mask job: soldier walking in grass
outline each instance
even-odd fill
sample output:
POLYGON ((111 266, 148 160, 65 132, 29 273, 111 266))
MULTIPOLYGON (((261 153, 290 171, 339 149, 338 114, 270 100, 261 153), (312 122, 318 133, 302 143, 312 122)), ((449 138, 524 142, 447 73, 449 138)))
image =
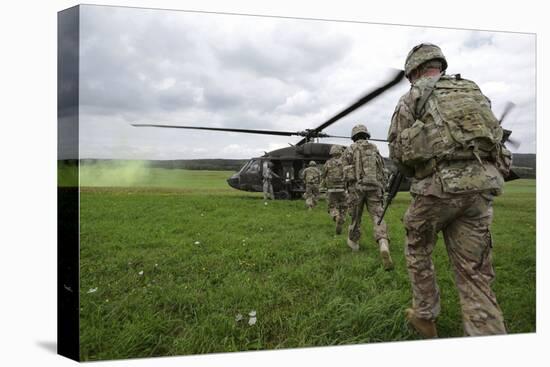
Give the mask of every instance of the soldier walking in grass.
POLYGON ((304 197, 306 201, 306 206, 310 211, 316 206, 320 193, 319 188, 321 177, 321 172, 317 167, 315 161, 310 161, 308 166, 302 171, 301 175, 301 179, 305 182, 306 188, 305 192, 304 197))
POLYGON ((341 155, 345 148, 342 146, 332 145, 329 153, 331 157, 325 164, 323 167, 321 175, 321 186, 326 188, 327 192, 328 211, 333 221, 336 221, 336 234, 341 234, 343 225, 346 219, 347 203, 347 196, 346 194, 343 167, 341 155))
POLYGON ((460 297, 465 335, 506 334, 502 313, 490 286, 495 276, 492 265, 492 242, 490 230, 493 214, 492 202, 494 196, 500 194, 511 164, 511 154, 502 144, 503 130, 491 110, 490 102, 482 93, 476 84, 457 75, 446 75, 447 62, 440 48, 432 44, 421 44, 410 50, 405 63, 405 74, 411 84, 411 89, 399 101, 393 115, 388 135, 390 156, 404 175, 411 178, 411 194, 413 199, 403 219, 407 234, 405 253, 413 294, 412 307, 406 310, 406 317, 412 327, 425 337, 437 337, 436 320, 440 312, 440 298, 431 255, 439 233, 442 232, 460 297))
POLYGON ((365 126, 360 124, 353 127, 351 136, 353 143, 345 150, 342 160, 345 167, 346 184, 351 204, 352 222, 349 227, 347 244, 354 251, 358 251, 361 234, 361 224, 363 212, 365 205, 373 223, 375 240, 377 241, 385 270, 393 269, 389 248, 389 241, 386 222, 382 220, 380 224, 377 223, 383 212, 383 191, 385 187, 387 178, 383 160, 376 146, 368 141, 370 134, 365 126))

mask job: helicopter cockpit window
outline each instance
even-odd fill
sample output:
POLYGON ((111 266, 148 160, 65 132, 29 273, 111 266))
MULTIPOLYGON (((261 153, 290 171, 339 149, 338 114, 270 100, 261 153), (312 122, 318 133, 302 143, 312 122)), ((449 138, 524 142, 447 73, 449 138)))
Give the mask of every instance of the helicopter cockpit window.
POLYGON ((255 161, 251 163, 247 169, 247 172, 250 173, 256 173, 260 172, 260 163, 257 161, 255 161))
POLYGON ((239 171, 239 173, 242 173, 246 171, 250 165, 251 163, 251 161, 249 161, 247 162, 243 165, 239 171))

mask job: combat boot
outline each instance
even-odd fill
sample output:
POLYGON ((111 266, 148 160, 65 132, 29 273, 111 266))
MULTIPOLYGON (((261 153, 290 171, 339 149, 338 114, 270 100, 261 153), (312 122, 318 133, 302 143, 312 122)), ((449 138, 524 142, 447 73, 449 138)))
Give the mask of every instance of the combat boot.
POLYGON ((359 244, 355 242, 348 238, 347 241, 347 245, 351 248, 353 252, 355 252, 359 251, 359 244))
POLYGON ((434 321, 418 318, 415 313, 414 309, 410 308, 405 310, 407 322, 423 337, 426 338, 438 338, 437 332, 436 325, 434 321))
POLYGON ((338 217, 336 227, 336 234, 338 234, 338 235, 342 233, 342 228, 343 224, 339 219, 338 217))
POLYGON ((389 250, 389 244, 387 239, 380 239, 378 243, 379 243, 380 252, 383 264, 385 270, 392 270, 394 266, 391 257, 389 250))

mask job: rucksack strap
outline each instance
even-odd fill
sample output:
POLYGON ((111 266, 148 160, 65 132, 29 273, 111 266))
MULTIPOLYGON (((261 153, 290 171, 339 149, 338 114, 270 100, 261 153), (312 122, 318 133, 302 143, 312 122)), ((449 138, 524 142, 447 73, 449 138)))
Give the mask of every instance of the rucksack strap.
POLYGON ((441 73, 432 80, 424 89, 423 93, 419 99, 416 106, 415 111, 415 118, 416 118, 420 117, 424 107, 435 88, 436 83, 438 82, 443 74, 441 73))

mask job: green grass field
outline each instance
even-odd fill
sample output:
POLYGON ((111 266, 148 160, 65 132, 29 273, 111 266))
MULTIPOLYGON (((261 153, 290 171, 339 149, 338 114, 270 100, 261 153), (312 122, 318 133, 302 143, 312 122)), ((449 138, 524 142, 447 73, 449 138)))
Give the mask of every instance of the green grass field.
MULTIPOLYGON (((410 305, 411 297, 403 250, 404 230, 400 220, 410 200, 407 193, 399 193, 387 215, 395 270, 387 273, 382 269, 369 221, 364 217, 362 251, 352 254, 346 245, 344 235, 336 236, 324 200, 313 212, 306 212, 303 201, 272 201, 265 205, 260 193, 245 193, 230 188, 225 181, 231 172, 192 171, 140 168, 129 174, 115 176, 117 169, 97 171, 94 167, 82 167, 81 172, 81 310, 80 314, 81 358, 91 360, 349 344, 418 339, 406 326, 403 310, 410 305), (248 313, 256 310, 257 322, 250 326, 248 313), (235 321, 239 313, 244 319, 235 321)), ((493 287, 503 311, 508 330, 512 333, 534 332, 536 323, 535 296, 535 180, 518 180, 507 184, 505 194, 495 200, 494 237, 494 264, 497 277, 493 287)), ((441 240, 433 254, 442 298, 442 310, 438 323, 440 337, 463 336, 458 297, 444 246, 441 240)))

